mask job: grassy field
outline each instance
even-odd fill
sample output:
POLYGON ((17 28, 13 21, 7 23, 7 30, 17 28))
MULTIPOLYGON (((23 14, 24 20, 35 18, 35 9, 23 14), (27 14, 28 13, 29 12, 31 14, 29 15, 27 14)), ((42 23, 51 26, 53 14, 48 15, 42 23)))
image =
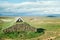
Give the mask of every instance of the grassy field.
MULTIPOLYGON (((52 40, 60 40, 60 18, 57 18, 57 17, 40 17, 40 16, 39 17, 35 17, 35 16, 33 17, 31 16, 31 17, 22 17, 25 22, 26 22, 32 26, 36 28, 42 28, 46 30, 44 32, 45 32, 44 34, 37 37, 29 38, 26 36, 28 39, 26 39, 25 38, 23 40, 49 40, 50 39, 51 40, 52 39, 52 40)), ((14 25, 16 20, 15 20, 17 17, 0 17, 0 31, 1 31, 13 25, 14 25)), ((11 39, 10 38, 5 38, 3 37, 3 39, 2 40, 20 40, 20 38, 18 37, 13 39, 11 38, 11 39)), ((34 33, 32 34, 34 36, 34 33)), ((29 36, 32 36, 28 34, 29 36)), ((1 33, 1 32, 0 33, 1 33)), ((3 33, 2 33, 3 34, 3 33)), ((38 34, 38 33, 37 34, 38 34)), ((10 34, 11 35, 11 34, 10 34)))

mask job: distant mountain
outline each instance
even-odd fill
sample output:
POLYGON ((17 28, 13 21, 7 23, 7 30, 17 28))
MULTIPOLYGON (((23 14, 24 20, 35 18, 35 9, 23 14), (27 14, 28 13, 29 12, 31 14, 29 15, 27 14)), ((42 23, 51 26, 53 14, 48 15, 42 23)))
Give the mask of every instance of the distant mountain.
POLYGON ((58 16, 49 15, 46 17, 56 17, 58 16))
POLYGON ((60 14, 49 14, 39 13, 41 14, 33 13, 0 13, 0 16, 42 16, 53 17, 60 17, 60 14))
POLYGON ((60 14, 50 14, 48 15, 46 16, 48 17, 60 17, 60 14))
POLYGON ((1 17, 3 15, 1 14, 0 14, 1 17))

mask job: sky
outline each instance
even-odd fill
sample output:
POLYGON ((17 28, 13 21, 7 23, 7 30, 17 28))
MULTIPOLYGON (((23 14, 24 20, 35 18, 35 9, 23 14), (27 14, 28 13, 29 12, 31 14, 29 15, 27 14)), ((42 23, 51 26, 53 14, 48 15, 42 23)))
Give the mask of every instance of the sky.
POLYGON ((25 14, 29 15, 27 14, 31 15, 29 14, 33 15, 34 13, 34 15, 39 14, 60 14, 60 0, 0 0, 0 16, 2 14, 9 15, 14 14, 12 15, 16 14, 20 15, 18 14, 24 14, 25 16, 25 14))

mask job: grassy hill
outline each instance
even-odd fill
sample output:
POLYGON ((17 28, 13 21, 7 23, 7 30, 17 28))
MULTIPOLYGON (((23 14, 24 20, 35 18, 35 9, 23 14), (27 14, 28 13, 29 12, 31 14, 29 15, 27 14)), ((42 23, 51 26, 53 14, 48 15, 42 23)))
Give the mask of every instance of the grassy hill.
MULTIPOLYGON (((19 36, 17 37, 16 33, 17 34, 17 32, 13 32, 13 33, 7 34, 5 35, 6 38, 2 37, 3 38, 3 40, 6 40, 9 39, 9 40, 20 40, 20 39, 23 39, 23 40, 48 40, 48 39, 52 39, 52 40, 60 40, 60 18, 56 18, 54 17, 54 18, 49 18, 49 17, 22 17, 26 23, 27 23, 32 26, 36 28, 42 28, 46 30, 44 31, 45 33, 43 34, 41 33, 39 34, 39 33, 30 32, 30 33, 28 33, 28 34, 26 32, 25 33, 24 32, 22 32, 18 34, 26 35, 20 38, 19 36), (9 37, 6 36, 9 35, 9 37), (15 35, 12 37, 12 35, 15 35), (38 35, 40 35, 38 36, 38 35), (27 34, 27 35, 26 34, 27 34), (37 35, 37 36, 36 35, 37 35), (11 37, 11 38, 10 37, 11 37), (16 38, 17 37, 17 38, 16 38), (13 39, 12 38, 13 38, 13 39)), ((0 18, 1 21, 0 21, 0 31, 2 31, 4 29, 8 28, 15 24, 15 21, 14 20, 15 20, 15 17, 14 18, 8 18, 8 19, 12 19, 12 21, 9 22, 6 22, 2 20, 1 19, 6 19, 2 17, 2 18, 0 18)), ((0 34, 2 33, 2 36, 4 36, 3 34, 3 32, 0 32, 0 34)), ((7 19, 7 18, 6 18, 7 19)), ((1 35, 0 35, 1 36, 1 35)))

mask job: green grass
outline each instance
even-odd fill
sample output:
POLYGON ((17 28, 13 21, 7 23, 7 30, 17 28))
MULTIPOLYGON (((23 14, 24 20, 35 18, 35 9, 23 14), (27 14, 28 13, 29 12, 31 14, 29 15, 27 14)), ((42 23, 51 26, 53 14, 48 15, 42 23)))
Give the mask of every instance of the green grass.
MULTIPOLYGON (((16 39, 17 38, 19 39, 19 38, 23 38, 24 39, 36 38, 37 39, 38 36, 41 40, 45 38, 49 38, 49 37, 56 36, 56 38, 52 40, 60 40, 60 35, 59 34, 60 34, 60 23, 56 23, 56 22, 60 22, 60 18, 48 18, 46 17, 44 18, 42 17, 42 18, 40 18, 37 21, 36 20, 34 21, 34 20, 30 20, 30 17, 27 18, 27 17, 26 18, 24 17, 25 22, 26 22, 32 26, 37 28, 43 28, 43 29, 46 29, 46 31, 45 32, 46 34, 42 35, 43 33, 34 33, 34 32, 21 32, 18 34, 18 32, 14 32, 14 33, 7 33, 7 34, 5 34, 1 31, 2 29, 5 29, 15 24, 13 21, 12 22, 2 22, 2 23, 0 23, 0 36, 1 38, 7 37, 7 38, 13 38, 16 39), (47 22, 53 22, 53 23, 47 23, 47 22), (41 22, 43 22, 42 24, 41 22), (40 37, 41 35, 42 37, 40 37), (32 22, 31 22, 32 21, 32 22), (56 33, 55 33, 56 32, 56 33), (18 35, 17 34, 18 34, 18 35)), ((4 18, 5 19, 5 18, 4 18)), ((7 19, 7 18, 6 18, 7 19)), ((11 18, 10 18, 11 19, 11 18)), ((20 23, 19 23, 20 24, 20 23)), ((32 40, 32 39, 31 40, 32 40)))
POLYGON ((9 38, 13 39, 18 38, 22 38, 25 39, 23 38, 27 39, 34 38, 39 36, 43 34, 43 31, 42 33, 34 32, 26 32, 23 31, 19 32, 15 32, 5 33, 1 32, 0 34, 0 38, 9 38))
POLYGON ((60 24, 56 24, 46 23, 45 24, 41 24, 40 27, 43 28, 44 28, 51 31, 55 31, 59 29, 60 29, 60 24))
POLYGON ((2 30, 7 28, 13 25, 13 22, 3 22, 5 23, 1 23, 0 26, 2 29, 2 30))

